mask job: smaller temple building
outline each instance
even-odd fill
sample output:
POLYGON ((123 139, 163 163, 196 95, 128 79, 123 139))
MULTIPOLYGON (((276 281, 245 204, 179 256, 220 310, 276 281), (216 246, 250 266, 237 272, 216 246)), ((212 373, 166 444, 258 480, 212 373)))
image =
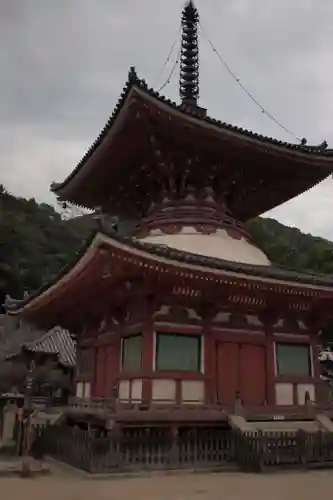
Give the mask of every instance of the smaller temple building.
POLYGON ((33 362, 35 374, 35 383, 32 396, 50 396, 66 400, 73 391, 73 387, 76 364, 76 351, 75 342, 68 331, 56 326, 47 332, 39 339, 21 344, 19 349, 6 356, 6 362, 17 367, 23 367, 28 369, 33 362))

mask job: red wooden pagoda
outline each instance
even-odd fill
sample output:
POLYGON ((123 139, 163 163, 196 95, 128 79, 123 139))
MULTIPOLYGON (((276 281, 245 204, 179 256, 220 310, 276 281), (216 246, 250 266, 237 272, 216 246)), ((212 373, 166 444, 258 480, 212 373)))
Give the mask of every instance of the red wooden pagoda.
POLYGON ((198 51, 197 34, 198 12, 190 1, 183 10, 180 92, 181 104, 175 104, 148 87, 132 67, 122 94, 110 119, 95 142, 69 176, 51 188, 59 200, 97 211, 99 227, 72 265, 62 271, 58 278, 22 301, 7 301, 7 311, 44 328, 60 325, 76 334, 78 345, 77 398, 116 398, 119 409, 128 406, 145 408, 151 419, 158 405, 172 405, 176 408, 206 408, 231 410, 239 400, 245 408, 274 408, 275 413, 303 406, 308 399, 315 402, 318 397, 319 368, 317 358, 318 331, 332 313, 333 283, 330 277, 288 270, 275 266, 253 242, 244 225, 247 220, 271 209, 308 190, 333 172, 333 153, 325 142, 319 146, 295 145, 268 138, 210 118, 198 104, 198 51), (137 221, 133 231, 125 233, 121 230, 124 219, 137 221), (119 219, 116 227, 111 223, 114 215, 119 219))

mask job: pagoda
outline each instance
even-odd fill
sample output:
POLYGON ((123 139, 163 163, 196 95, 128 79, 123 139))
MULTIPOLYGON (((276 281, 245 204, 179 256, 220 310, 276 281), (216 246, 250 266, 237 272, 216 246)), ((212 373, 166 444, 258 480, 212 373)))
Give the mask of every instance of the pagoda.
POLYGON ((303 410, 310 400, 318 406, 320 374, 317 349, 319 332, 333 312, 333 282, 331 277, 289 270, 277 266, 255 245, 245 227, 246 221, 272 209, 311 188, 333 173, 333 152, 326 145, 308 146, 304 140, 298 145, 278 141, 211 118, 199 104, 198 11, 190 0, 183 9, 180 68, 180 105, 172 102, 155 91, 131 68, 121 96, 109 120, 97 139, 64 182, 52 184, 51 189, 60 201, 95 210, 97 228, 75 259, 57 278, 23 300, 6 300, 8 313, 45 329, 58 325, 74 334, 77 342, 76 409, 81 402, 106 401, 118 419, 154 421, 164 408, 165 419, 208 421, 228 419, 238 404, 246 414, 257 412, 281 415, 303 410), (124 231, 125 221, 134 221, 132 230, 124 231))

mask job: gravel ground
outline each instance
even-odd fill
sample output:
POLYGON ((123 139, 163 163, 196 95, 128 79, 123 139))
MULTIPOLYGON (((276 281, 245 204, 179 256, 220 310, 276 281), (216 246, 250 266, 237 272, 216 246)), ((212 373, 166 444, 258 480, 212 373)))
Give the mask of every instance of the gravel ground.
POLYGON ((59 470, 54 470, 51 476, 42 476, 35 479, 0 478, 0 497, 4 499, 21 498, 28 500, 134 500, 140 499, 151 500, 223 500, 286 500, 313 500, 317 498, 331 498, 333 489, 333 471, 289 473, 277 473, 269 475, 259 475, 235 473, 209 474, 187 474, 175 476, 167 476, 140 478, 124 478, 97 480, 89 480, 67 471, 59 470))

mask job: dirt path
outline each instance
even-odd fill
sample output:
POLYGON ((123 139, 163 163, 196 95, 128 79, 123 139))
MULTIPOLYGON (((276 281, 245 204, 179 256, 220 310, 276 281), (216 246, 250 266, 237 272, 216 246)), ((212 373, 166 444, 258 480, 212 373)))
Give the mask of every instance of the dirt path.
POLYGON ((47 477, 41 477, 37 479, 0 479, 1 498, 7 499, 14 498, 22 498, 28 500, 137 500, 141 498, 147 500, 219 500, 223 499, 230 500, 296 500, 313 500, 321 497, 330 499, 333 489, 333 472, 328 470, 323 472, 295 473, 279 473, 272 475, 257 475, 234 473, 212 474, 192 474, 176 476, 103 480, 88 480, 74 476, 69 473, 57 472, 47 477))

